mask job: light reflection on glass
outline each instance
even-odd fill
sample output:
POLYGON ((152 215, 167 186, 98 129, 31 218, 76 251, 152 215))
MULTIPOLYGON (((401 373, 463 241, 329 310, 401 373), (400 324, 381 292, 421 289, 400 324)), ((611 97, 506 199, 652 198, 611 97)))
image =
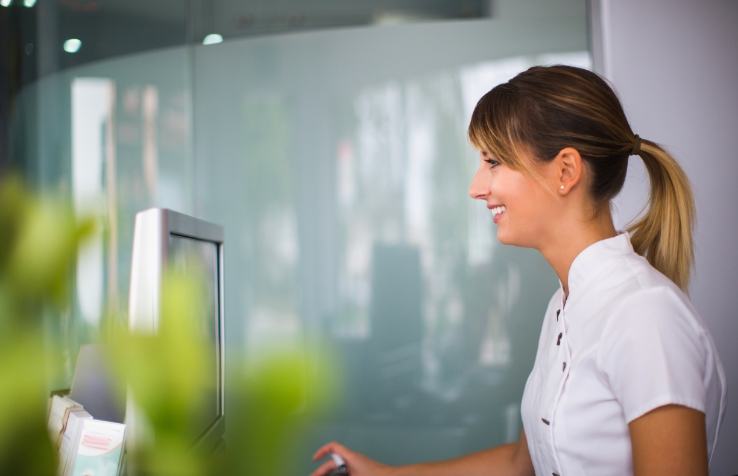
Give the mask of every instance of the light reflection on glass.
POLYGON ((65 52, 72 54, 77 53, 80 49, 83 43, 78 39, 72 38, 67 40, 63 44, 63 48, 65 52))
POLYGON ((141 101, 142 125, 142 146, 143 178, 147 188, 147 194, 152 197, 157 197, 158 171, 158 165, 157 120, 159 105, 158 91, 156 87, 152 86, 147 86, 143 88, 141 101))
MULTIPOLYGON (((105 211, 99 204, 111 190, 105 171, 110 172, 110 165, 114 165, 114 158, 107 147, 109 140, 108 135, 113 119, 112 105, 115 95, 115 86, 113 81, 107 79, 89 78, 77 78, 71 84, 72 160, 72 186, 75 209, 79 215, 95 215, 105 211)), ((76 288, 81 315, 89 324, 96 324, 102 315, 103 307, 103 274, 105 270, 103 259, 104 255, 102 230, 99 230, 80 250, 77 268, 77 280, 79 284, 76 288)), ((117 263, 108 263, 114 266, 108 271, 114 273, 113 280, 117 277, 117 263)))
POLYGON ((212 33, 205 36, 202 42, 203 45, 211 45, 218 44, 223 42, 223 38, 222 35, 216 33, 212 33))

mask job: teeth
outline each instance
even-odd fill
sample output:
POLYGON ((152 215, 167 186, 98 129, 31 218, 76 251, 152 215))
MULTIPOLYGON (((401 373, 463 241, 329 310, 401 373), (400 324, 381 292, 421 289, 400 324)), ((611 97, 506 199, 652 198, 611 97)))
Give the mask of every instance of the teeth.
POLYGON ((493 214, 496 215, 502 213, 506 211, 506 207, 504 206, 499 206, 501 207, 496 207, 492 209, 493 214))

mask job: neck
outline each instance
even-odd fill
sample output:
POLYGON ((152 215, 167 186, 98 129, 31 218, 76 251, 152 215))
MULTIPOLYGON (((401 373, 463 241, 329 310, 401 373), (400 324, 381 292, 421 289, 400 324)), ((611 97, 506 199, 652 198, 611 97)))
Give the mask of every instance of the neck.
POLYGON ((568 275, 571 265, 576 257, 586 248, 597 241, 616 236, 617 232, 614 227, 609 210, 597 215, 594 220, 584 222, 580 220, 562 220, 553 232, 552 236, 545 241, 545 245, 538 249, 556 273, 562 285, 565 301, 569 293, 568 275))

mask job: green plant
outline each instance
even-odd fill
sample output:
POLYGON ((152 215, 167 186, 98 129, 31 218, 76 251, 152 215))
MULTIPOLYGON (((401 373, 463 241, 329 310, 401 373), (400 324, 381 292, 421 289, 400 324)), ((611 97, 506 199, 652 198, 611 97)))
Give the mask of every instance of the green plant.
MULTIPOLYGON (((197 423, 203 390, 207 390, 209 344, 196 327, 205 302, 199 277, 168 271, 163 282, 160 328, 154 335, 129 331, 125 315, 109 312, 99 335, 114 381, 130 392, 149 425, 150 437, 129 451, 127 458, 128 475, 281 475, 291 471, 290 448, 308 421, 331 402, 337 386, 328 356, 306 349, 295 349, 270 356, 249 367, 237 366, 227 375, 227 391, 235 403, 228 407, 227 422, 228 439, 222 451, 201 451, 193 444, 197 437, 197 423)), ((49 384, 59 350, 44 334, 44 317, 57 318, 68 312, 79 245, 96 229, 92 218, 78 219, 67 202, 55 197, 40 198, 27 190, 17 176, 0 182, 0 384, 0 474, 56 475, 56 455, 46 429, 49 384)))
POLYGON ((44 337, 43 320, 45 313, 59 314, 65 311, 69 303, 70 288, 79 243, 93 231, 93 220, 75 220, 72 209, 63 203, 50 198, 36 197, 27 190, 18 177, 13 176, 0 182, 0 380, 2 387, 0 394, 0 474, 54 474, 55 457, 46 428, 46 410, 51 363, 56 354, 54 345, 44 337))

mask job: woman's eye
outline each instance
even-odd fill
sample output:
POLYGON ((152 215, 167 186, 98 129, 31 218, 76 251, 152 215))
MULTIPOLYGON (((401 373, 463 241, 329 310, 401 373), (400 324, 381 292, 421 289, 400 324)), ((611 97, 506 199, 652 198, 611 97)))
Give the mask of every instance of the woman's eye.
POLYGON ((499 162, 495 160, 486 158, 486 159, 483 160, 491 167, 489 168, 493 168, 498 165, 499 165, 499 162))

